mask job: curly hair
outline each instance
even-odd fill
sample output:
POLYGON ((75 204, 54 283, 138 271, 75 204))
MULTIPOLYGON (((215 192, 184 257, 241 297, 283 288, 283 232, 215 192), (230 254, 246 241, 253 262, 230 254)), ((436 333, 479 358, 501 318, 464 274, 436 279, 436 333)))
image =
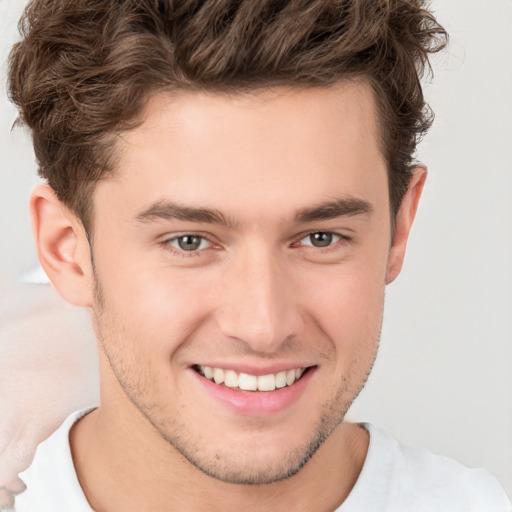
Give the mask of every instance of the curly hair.
POLYGON ((151 95, 164 90, 183 90, 239 93, 278 86, 307 87, 329 86, 343 80, 363 79, 372 86, 378 107, 381 149, 388 169, 391 212, 396 214, 408 185, 417 142, 430 126, 433 116, 423 96, 420 80, 428 65, 428 55, 446 46, 448 36, 422 0, 31 0, 19 24, 22 37, 10 53, 8 86, 10 97, 20 110, 20 118, 31 130, 40 175, 49 183, 61 201, 79 216, 86 227, 92 222, 91 196, 96 182, 115 171, 115 135, 138 126, 145 105, 151 95))

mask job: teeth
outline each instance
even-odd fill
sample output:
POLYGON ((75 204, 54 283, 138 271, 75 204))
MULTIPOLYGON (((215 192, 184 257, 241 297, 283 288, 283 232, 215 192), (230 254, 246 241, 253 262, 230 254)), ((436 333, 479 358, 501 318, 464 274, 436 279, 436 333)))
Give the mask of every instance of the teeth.
POLYGON ((203 369, 204 376, 208 379, 212 380, 214 377, 214 372, 212 368, 207 366, 206 365, 203 369))
POLYGON ((238 374, 232 370, 225 370, 224 373, 224 384, 228 387, 238 387, 238 374))
POLYGON ((274 391, 276 388, 276 378, 274 374, 267 374, 269 375, 258 376, 257 381, 258 379, 258 390, 261 391, 274 391))
POLYGON ((281 388, 285 387, 287 384, 286 378, 287 374, 286 370, 278 373, 277 372, 275 382, 276 388, 281 388))
POLYGON ((258 389, 258 377, 244 373, 240 373, 238 377, 238 387, 243 390, 254 391, 258 389))
POLYGON ((226 370, 219 368, 214 368, 207 366, 199 366, 200 373, 217 384, 223 384, 228 387, 233 388, 238 388, 245 391, 273 391, 291 385, 303 375, 305 368, 298 368, 267 375, 257 376, 244 373, 238 373, 232 370, 226 370))
POLYGON ((215 368, 214 370, 213 368, 213 378, 216 384, 222 384, 224 381, 224 370, 223 370, 219 368, 215 368))

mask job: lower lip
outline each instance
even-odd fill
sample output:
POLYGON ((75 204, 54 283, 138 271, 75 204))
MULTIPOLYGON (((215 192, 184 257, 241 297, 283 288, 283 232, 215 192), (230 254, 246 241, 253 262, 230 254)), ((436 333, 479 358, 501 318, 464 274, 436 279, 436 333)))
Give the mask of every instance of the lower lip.
POLYGON ((226 386, 216 384, 202 376, 194 370, 190 370, 194 375, 200 385, 213 397, 222 404, 226 406, 239 415, 252 416, 261 416, 273 414, 280 412, 288 408, 301 396, 316 370, 316 367, 312 367, 298 380, 291 385, 269 392, 247 391, 242 391, 237 388, 230 388, 226 386))

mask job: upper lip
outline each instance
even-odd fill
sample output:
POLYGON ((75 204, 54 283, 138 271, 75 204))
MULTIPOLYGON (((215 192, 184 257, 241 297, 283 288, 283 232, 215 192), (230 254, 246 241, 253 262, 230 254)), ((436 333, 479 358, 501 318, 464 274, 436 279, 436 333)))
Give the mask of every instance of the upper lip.
POLYGON ((224 370, 232 370, 238 373, 243 373, 256 376, 261 376, 271 374, 275 374, 284 371, 300 368, 307 368, 316 365, 298 362, 296 363, 283 363, 261 366, 242 364, 238 364, 215 362, 214 363, 208 362, 206 363, 202 362, 192 365, 192 367, 205 366, 213 368, 220 368, 224 370))

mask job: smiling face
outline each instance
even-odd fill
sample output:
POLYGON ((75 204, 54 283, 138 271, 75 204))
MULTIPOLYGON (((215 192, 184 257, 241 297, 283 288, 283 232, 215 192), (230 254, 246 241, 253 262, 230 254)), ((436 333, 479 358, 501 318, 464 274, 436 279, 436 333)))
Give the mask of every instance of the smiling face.
POLYGON ((253 95, 227 95, 188 93, 173 97, 161 93, 148 103, 144 124, 122 136, 118 143, 120 159, 116 176, 100 182, 95 190, 93 243, 95 294, 93 313, 102 356, 102 408, 135 418, 131 426, 168 442, 204 473, 232 483, 269 483, 296 473, 339 424, 365 382, 377 352, 386 282, 392 279, 389 259, 391 242, 387 171, 379 148, 373 99, 369 87, 361 84, 306 90, 276 89, 253 95))

